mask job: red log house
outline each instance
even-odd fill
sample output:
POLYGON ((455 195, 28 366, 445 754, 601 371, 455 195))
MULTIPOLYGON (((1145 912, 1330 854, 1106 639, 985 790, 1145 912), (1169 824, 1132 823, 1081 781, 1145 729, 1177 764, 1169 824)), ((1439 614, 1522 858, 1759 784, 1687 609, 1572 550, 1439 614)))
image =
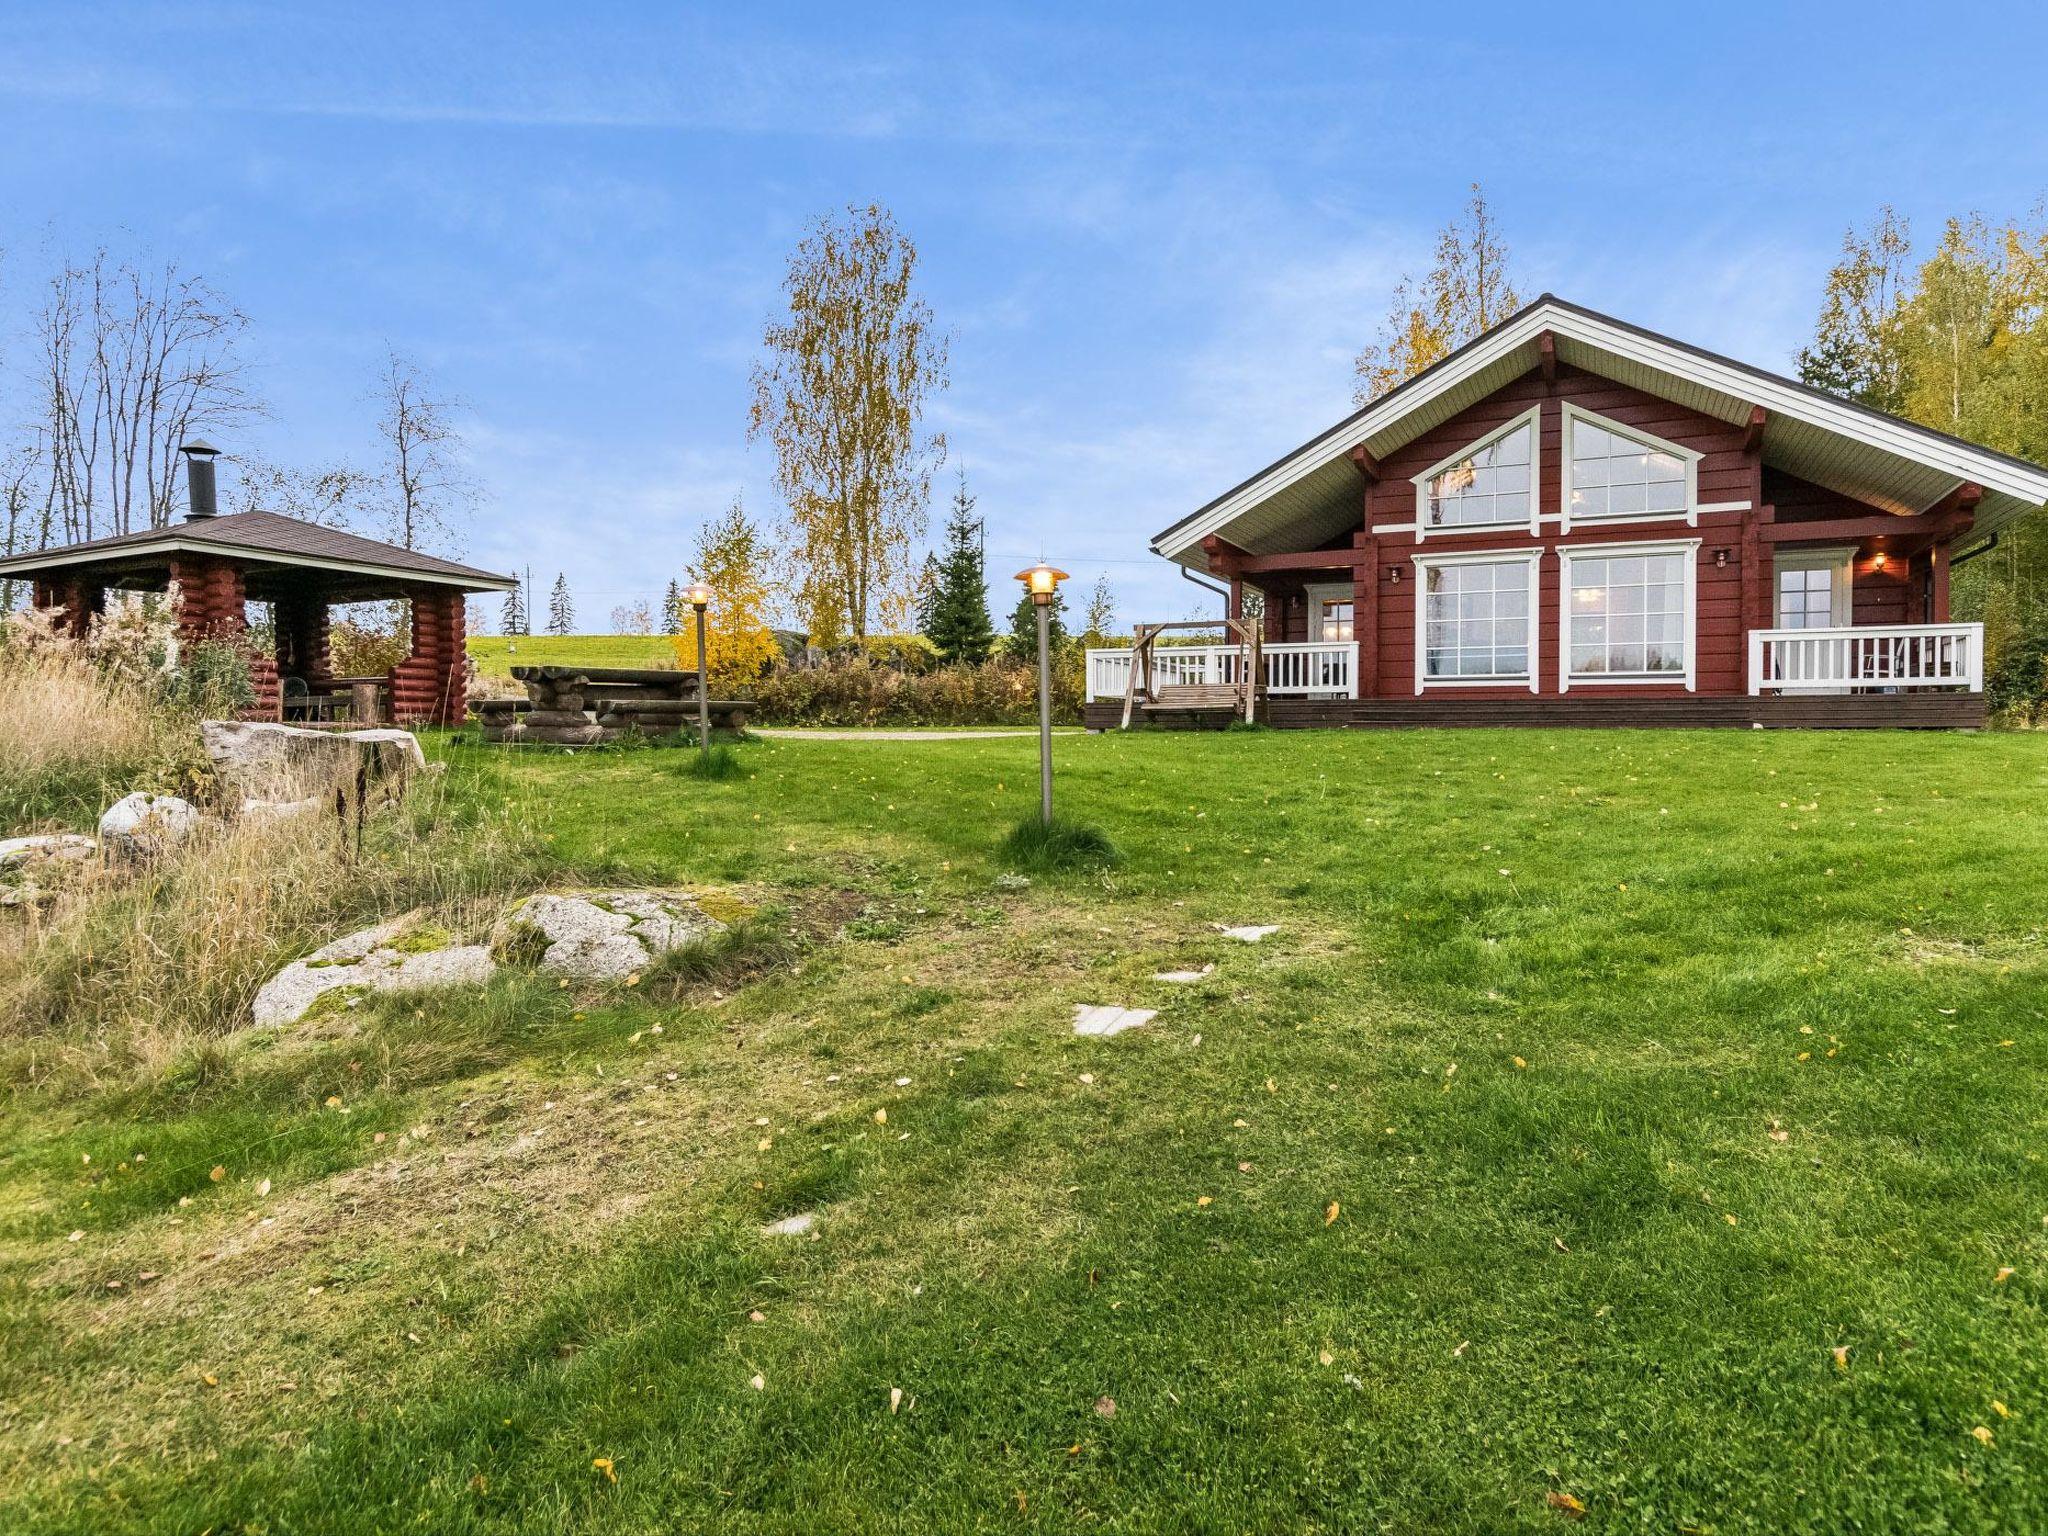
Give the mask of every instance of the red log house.
POLYGON ((1950 570, 1995 542, 1999 528, 2048 504, 2048 469, 1909 423, 1547 295, 1155 537, 1155 553, 1228 586, 1231 613, 1249 621, 1236 643, 1089 653, 1087 723, 1217 723, 1222 689, 1275 726, 1447 724, 1973 726, 1983 723, 1982 626, 1950 621, 1950 570))

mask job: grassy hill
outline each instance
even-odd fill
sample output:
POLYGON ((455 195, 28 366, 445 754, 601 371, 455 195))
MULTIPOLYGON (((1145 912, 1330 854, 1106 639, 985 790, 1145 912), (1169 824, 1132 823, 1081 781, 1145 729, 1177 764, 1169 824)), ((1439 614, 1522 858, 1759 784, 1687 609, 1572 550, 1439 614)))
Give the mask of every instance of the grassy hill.
POLYGON ((676 657, 669 636, 603 635, 556 636, 536 635, 515 637, 495 636, 471 636, 467 648, 482 675, 505 677, 513 665, 573 665, 646 668, 673 665, 676 657))
POLYGON ((1037 796, 1033 741, 754 741, 731 781, 690 778, 684 753, 515 754, 437 739, 454 803, 526 816, 556 878, 724 886, 763 909, 735 947, 607 989, 508 972, 482 994, 383 998, 279 1037, 210 1034, 186 1011, 138 1053, 35 1040, 38 1019, 9 1018, 16 1084, 0 1129, 1 1527, 9 1531, 1562 1531, 1582 1504, 1585 1530, 1767 1532, 2048 1529, 2047 949, 2040 926, 2048 740, 2038 735, 1473 731, 1062 738, 1059 803, 1123 845, 1116 872, 1012 881, 992 850, 1037 796), (1158 1010, 1113 1040, 1073 1035, 1073 1008, 1095 1002, 1158 1010), (1278 924, 1256 945, 1224 938, 1224 924, 1278 924), (763 1224, 803 1213, 809 1234, 771 1236, 763 1224))

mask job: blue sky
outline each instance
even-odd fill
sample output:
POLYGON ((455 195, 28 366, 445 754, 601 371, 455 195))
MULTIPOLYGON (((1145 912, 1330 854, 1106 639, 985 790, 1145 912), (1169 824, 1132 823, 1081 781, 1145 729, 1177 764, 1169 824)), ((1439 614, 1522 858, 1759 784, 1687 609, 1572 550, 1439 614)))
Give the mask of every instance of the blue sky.
MULTIPOLYGON (((1197 595, 1144 552, 1147 537, 1349 409, 1350 359, 1474 179, 1486 184, 1525 292, 1551 291, 1770 367, 1789 366, 1844 226, 1893 201, 1930 241, 1949 212, 2026 213, 2048 190, 2048 108, 2033 76, 2048 36, 2042 8, 1517 6, 895 6, 40 4, 12 0, 0 16, 0 313, 18 327, 32 286, 57 256, 109 242, 201 271, 250 313, 257 386, 272 408, 247 445, 283 463, 370 458, 370 378, 390 343, 458 398, 482 501, 466 542, 478 564, 568 574, 586 629, 679 570, 696 527, 739 492, 766 523, 779 519, 768 452, 745 443, 747 376, 791 246, 810 216, 854 202, 883 201, 920 243, 925 294, 952 335, 953 386, 934 412, 990 521, 991 567, 1000 577, 1043 552, 1086 581, 1108 570, 1128 619, 1182 617, 1197 595)), ((0 370, 26 361, 12 334, 0 370)))

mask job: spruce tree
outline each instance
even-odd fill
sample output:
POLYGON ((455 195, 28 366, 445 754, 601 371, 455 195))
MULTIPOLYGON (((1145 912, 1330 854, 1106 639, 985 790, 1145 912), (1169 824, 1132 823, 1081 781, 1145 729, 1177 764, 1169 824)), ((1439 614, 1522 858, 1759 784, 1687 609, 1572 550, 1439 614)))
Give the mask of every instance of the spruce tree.
POLYGON ((519 636, 528 633, 527 620, 522 587, 516 586, 505 595, 501 618, 501 632, 507 636, 519 636))
POLYGON ((944 545, 936 560, 936 581, 930 595, 930 610, 921 628, 947 662, 977 665, 988 658, 994 641, 980 546, 981 522, 973 516, 976 500, 967 491, 964 474, 958 484, 947 523, 944 545))
POLYGON ((683 599, 681 584, 673 577, 668 584, 664 597, 661 610, 662 633, 673 636, 682 633, 686 620, 686 606, 683 599))
MULTIPOLYGON (((1033 601, 1029 593, 1020 594, 1019 601, 1010 618, 1009 632, 1004 641, 1005 650, 1015 659, 1035 665, 1037 654, 1037 632, 1033 601)), ((1065 605, 1064 594, 1055 589, 1048 614, 1048 653, 1056 656, 1069 639, 1064 621, 1065 605)))
POLYGON ((559 573, 551 593, 547 633, 564 637, 574 631, 574 605, 563 573, 559 573))

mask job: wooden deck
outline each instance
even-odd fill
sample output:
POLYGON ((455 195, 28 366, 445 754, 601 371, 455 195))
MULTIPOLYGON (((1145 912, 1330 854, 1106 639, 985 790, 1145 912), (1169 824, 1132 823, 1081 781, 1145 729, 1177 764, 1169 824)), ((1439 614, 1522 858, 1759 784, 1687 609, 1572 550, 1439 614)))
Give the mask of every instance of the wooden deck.
MULTIPOLYGON (((1359 699, 1268 698, 1257 704, 1257 719, 1278 729, 1342 729, 1440 727, 1631 727, 1845 729, 1978 729, 1987 721, 1982 693, 1928 693, 1912 694, 1780 695, 1640 698, 1588 697, 1505 699, 1386 697, 1359 699)), ((1220 729, 1227 718, 1154 710, 1133 719, 1133 729, 1220 729)), ((1091 730, 1117 729, 1121 716, 1121 701, 1098 700, 1084 706, 1084 724, 1091 730)))

